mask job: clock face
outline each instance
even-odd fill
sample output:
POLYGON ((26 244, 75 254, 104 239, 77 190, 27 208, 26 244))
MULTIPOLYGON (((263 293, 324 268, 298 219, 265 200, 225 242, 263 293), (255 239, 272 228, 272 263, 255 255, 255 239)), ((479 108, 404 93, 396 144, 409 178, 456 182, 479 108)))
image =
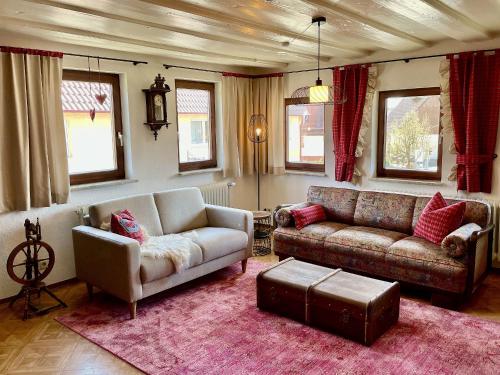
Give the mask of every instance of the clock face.
POLYGON ((155 95, 153 100, 154 106, 154 113, 155 121, 164 121, 163 101, 163 97, 162 96, 157 94, 158 95, 155 95))

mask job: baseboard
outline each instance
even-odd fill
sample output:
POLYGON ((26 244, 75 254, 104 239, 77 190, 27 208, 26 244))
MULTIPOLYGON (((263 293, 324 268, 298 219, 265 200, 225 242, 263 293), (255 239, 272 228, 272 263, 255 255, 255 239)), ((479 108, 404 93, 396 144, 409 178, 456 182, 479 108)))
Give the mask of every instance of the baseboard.
MULTIPOLYGON (((49 288, 56 288, 71 284, 76 282, 79 280, 75 277, 69 279, 58 282, 48 285, 46 286, 49 288)), ((12 295, 12 296, 0 299, 0 304, 6 303, 10 301, 11 299, 17 295, 16 293, 16 295, 12 295)))

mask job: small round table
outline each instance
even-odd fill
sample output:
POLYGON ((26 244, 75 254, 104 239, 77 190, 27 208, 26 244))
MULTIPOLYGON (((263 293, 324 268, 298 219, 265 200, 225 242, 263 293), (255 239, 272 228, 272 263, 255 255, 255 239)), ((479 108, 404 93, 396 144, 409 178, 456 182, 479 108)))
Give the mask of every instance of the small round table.
POLYGON ((254 255, 260 256, 267 255, 271 253, 271 247, 272 223, 272 214, 267 211, 253 211, 254 225, 254 242, 253 251, 254 255))

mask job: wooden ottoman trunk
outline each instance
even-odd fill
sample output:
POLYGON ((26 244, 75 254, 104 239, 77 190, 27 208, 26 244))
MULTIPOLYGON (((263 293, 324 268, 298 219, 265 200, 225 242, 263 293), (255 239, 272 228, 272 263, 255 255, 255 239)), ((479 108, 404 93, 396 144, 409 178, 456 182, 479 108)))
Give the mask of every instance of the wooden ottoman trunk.
POLYGON ((340 269, 333 269, 295 260, 294 258, 288 258, 260 272, 257 278, 257 305, 260 309, 280 314, 362 343, 369 346, 391 326, 397 322, 399 317, 400 287, 398 282, 391 283, 345 272, 340 269))

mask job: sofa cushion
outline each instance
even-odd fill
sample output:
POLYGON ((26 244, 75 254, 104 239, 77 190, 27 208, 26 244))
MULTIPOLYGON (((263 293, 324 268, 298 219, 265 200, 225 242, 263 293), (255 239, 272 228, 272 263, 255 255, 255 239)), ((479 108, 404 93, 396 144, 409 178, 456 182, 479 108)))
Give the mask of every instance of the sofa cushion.
POLYGON ((203 227, 208 225, 208 221, 205 209, 203 198, 198 188, 184 188, 155 193, 154 198, 156 203, 163 230, 163 234, 179 233, 193 229, 203 227))
POLYGON ((396 242, 388 248, 386 256, 386 264, 391 269, 392 277, 396 278, 400 280, 428 286, 438 286, 442 289, 454 292, 463 292, 465 288, 467 269, 466 263, 463 258, 459 260, 447 256, 446 252, 442 250, 440 246, 422 238, 411 236, 396 242))
POLYGON ((213 260, 246 248, 248 241, 248 236, 246 232, 234 229, 218 227, 203 227, 190 231, 189 236, 201 247, 203 254, 203 262, 213 260))
POLYGON ((307 201, 310 203, 322 205, 325 209, 327 217, 330 221, 351 224, 353 223, 354 214, 359 191, 351 189, 316 186, 311 186, 308 191, 307 201))
POLYGON ((158 236, 163 234, 162 227, 153 196, 152 194, 145 194, 107 201, 89 206, 89 213, 91 225, 96 228, 100 228, 103 223, 110 223, 111 217, 111 213, 127 209, 132 213, 139 224, 146 229, 147 233, 152 236, 158 236))
POLYGON ((373 227, 411 234, 412 230, 412 225, 413 213, 416 197, 410 195, 365 191, 359 192, 354 217, 354 224, 358 226, 364 226, 373 227))
POLYGON ((150 282, 169 276, 175 272, 175 268, 173 263, 170 259, 166 258, 159 258, 141 256, 140 275, 142 284, 150 282))
MULTIPOLYGON (((475 223, 483 228, 485 228, 490 222, 491 210, 490 205, 485 202, 473 201, 465 200, 466 204, 466 207, 462 224, 475 223)), ((417 197, 416 199, 412 222, 412 228, 414 229, 422 212, 429 201, 430 201, 431 197, 417 197)), ((460 202, 460 200, 450 199, 445 199, 448 205, 460 202)))
POLYGON ((325 246, 330 247, 333 245, 338 245, 347 248, 359 248, 367 250, 371 252, 378 252, 383 257, 388 248, 397 241, 407 236, 406 234, 398 232, 378 228, 359 226, 350 226, 328 236, 325 240, 325 246))
POLYGON ((315 223, 327 220, 326 219, 326 215, 324 209, 321 205, 314 204, 304 208, 289 210, 294 219, 295 227, 300 230, 309 225, 315 223))
POLYGON ((465 210, 465 202, 459 202, 448 206, 442 195, 438 191, 426 206, 422 213, 414 230, 414 236, 420 237, 429 240, 435 244, 440 245, 443 239, 450 233, 458 228, 462 222, 465 210))
POLYGON ((111 214, 111 218, 110 227, 112 232, 117 234, 137 240, 141 245, 145 240, 145 236, 143 231, 139 224, 131 212, 127 210, 122 210, 118 212, 111 214))
POLYGON ((280 242, 293 242, 307 248, 320 246, 322 248, 326 237, 348 226, 347 224, 327 221, 315 223, 305 227, 303 229, 299 230, 294 227, 278 227, 273 233, 274 240, 280 242))

